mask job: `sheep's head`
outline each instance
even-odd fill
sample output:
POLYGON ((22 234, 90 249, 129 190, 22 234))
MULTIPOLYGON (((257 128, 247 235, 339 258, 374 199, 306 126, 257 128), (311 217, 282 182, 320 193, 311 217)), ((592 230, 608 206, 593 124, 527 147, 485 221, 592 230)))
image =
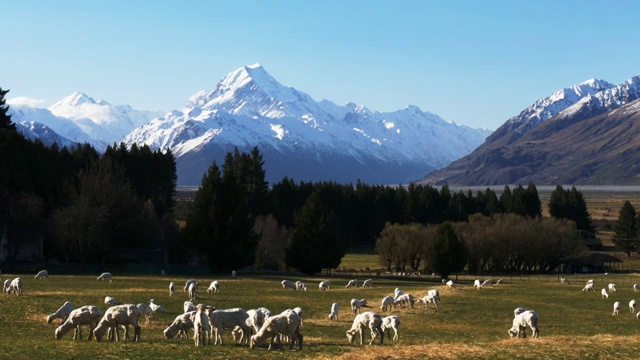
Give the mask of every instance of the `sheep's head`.
POLYGON ((56 328, 55 333, 55 338, 58 340, 60 340, 66 332, 62 327, 61 325, 60 327, 56 328))
POLYGON ((50 315, 48 316, 47 317, 47 323, 50 324, 51 324, 54 318, 54 316, 50 315))
POLYGON ((106 326, 105 326, 101 323, 99 323, 97 327, 93 330, 93 334, 96 341, 101 341, 104 335, 107 328, 106 326))
POLYGON ((163 331, 165 339, 171 339, 175 337, 178 331, 178 328, 176 327, 169 326, 168 328, 163 331))
POLYGON ((517 329, 513 327, 508 330, 508 335, 509 333, 510 338, 513 338, 517 336, 518 334, 518 329, 517 329))
POLYGON ((346 330, 346 335, 349 342, 349 343, 353 343, 354 339, 355 339, 355 335, 356 331, 354 330, 348 330, 347 332, 346 330))
POLYGON ((257 339, 258 341, 257 335, 253 335, 252 337, 251 335, 250 344, 250 348, 253 349, 256 345, 257 347, 257 339))

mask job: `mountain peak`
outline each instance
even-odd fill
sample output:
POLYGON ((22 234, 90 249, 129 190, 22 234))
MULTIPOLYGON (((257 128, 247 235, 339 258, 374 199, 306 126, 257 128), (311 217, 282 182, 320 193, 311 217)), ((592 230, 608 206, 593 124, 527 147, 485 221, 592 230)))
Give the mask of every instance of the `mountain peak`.
POLYGON ((77 91, 59 101, 50 108, 53 108, 66 105, 71 106, 77 106, 85 104, 96 104, 97 102, 91 97, 82 92, 77 91))

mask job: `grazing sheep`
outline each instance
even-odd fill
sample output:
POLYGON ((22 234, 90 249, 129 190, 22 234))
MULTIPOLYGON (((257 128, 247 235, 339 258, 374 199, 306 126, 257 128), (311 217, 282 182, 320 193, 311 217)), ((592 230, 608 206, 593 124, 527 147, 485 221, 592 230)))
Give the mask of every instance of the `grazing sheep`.
POLYGON ((292 281, 288 280, 282 280, 281 285, 282 285, 282 289, 285 290, 289 289, 290 290, 296 290, 296 286, 295 285, 292 281))
POLYGON ((239 341, 242 342, 245 338, 249 336, 251 330, 246 323, 247 318, 249 317, 246 311, 241 308, 231 308, 233 309, 217 310, 210 312, 209 316, 211 325, 213 329, 214 345, 217 345, 219 340, 221 345, 223 344, 223 340, 222 336, 225 328, 232 330, 237 327, 241 327, 242 333, 239 341))
POLYGON ((617 292, 615 283, 609 283, 608 286, 609 292, 617 292))
POLYGON ((207 291, 208 294, 220 294, 219 283, 217 280, 216 281, 212 281, 207 291))
POLYGON ((636 312, 636 302, 635 300, 631 300, 629 303, 630 314, 631 312, 632 314, 636 312))
POLYGON ((451 280, 450 280, 446 282, 446 285, 450 288, 454 289, 456 288, 456 284, 451 280))
POLYGON ((150 303, 149 305, 154 314, 157 313, 163 313, 164 311, 164 310, 161 305, 156 304, 154 299, 150 299, 150 303))
POLYGON ((399 288, 395 288, 394 293, 394 300, 397 300, 402 294, 403 296, 403 291, 399 288))
POLYGON ((371 288, 372 286, 372 279, 367 279, 363 282, 362 287, 364 287, 362 288, 367 287, 371 288))
POLYGON ((364 341, 364 332, 366 328, 369 328, 371 333, 372 338, 368 345, 373 344, 374 340, 380 335, 380 344, 383 344, 384 337, 384 333, 382 329, 382 318, 379 314, 372 312, 364 312, 355 317, 351 328, 345 332, 350 344, 353 343, 356 333, 360 332, 360 344, 363 345, 364 341))
POLYGON ((608 299, 609 297, 609 296, 605 288, 602 288, 601 291, 602 298, 605 299, 605 298, 608 299))
POLYGON ((637 313, 636 314, 637 319, 639 319, 640 321, 640 311, 637 313))
POLYGON ((382 311, 386 311, 389 309, 390 311, 391 305, 392 307, 395 300, 392 296, 387 296, 382 299, 382 300, 380 308, 382 311))
POLYGON ((360 308, 363 307, 369 307, 367 304, 367 300, 365 299, 359 299, 361 300, 356 299, 352 299, 350 303, 351 305, 352 312, 355 316, 358 313, 360 313, 360 308))
POLYGON ((331 312, 329 315, 329 319, 331 320, 338 321, 339 306, 338 303, 333 303, 331 306, 331 312))
POLYGON ((633 284, 633 288, 634 292, 636 292, 640 291, 640 285, 638 284, 633 284))
POLYGON ((70 313, 74 310, 73 307, 72 303, 68 301, 66 301, 56 312, 47 316, 47 323, 50 324, 52 323, 54 319, 61 319, 63 323, 65 322, 70 313))
POLYGON ((478 289, 479 291, 481 286, 480 280, 476 279, 475 281, 474 279, 474 283, 473 287, 478 289))
POLYGON ((358 286, 358 281, 354 279, 355 280, 350 280, 345 287, 346 288, 357 288, 358 286))
POLYGON ((79 308, 72 310, 65 321, 54 332, 56 340, 60 340, 69 330, 73 329, 75 330, 73 340, 82 339, 81 326, 88 325, 90 328, 88 339, 92 340, 93 331, 102 316, 100 309, 94 306, 83 306, 79 308))
POLYGON ((294 343, 298 341, 298 349, 302 351, 303 341, 303 337, 299 330, 301 324, 301 320, 299 316, 295 311, 289 310, 277 315, 269 317, 257 333, 250 338, 250 348, 253 348, 259 345, 268 339, 271 340, 269 347, 270 350, 276 337, 280 342, 280 336, 285 336, 289 338, 289 350, 293 349, 294 343))
POLYGON ((170 297, 175 296, 176 289, 176 285, 175 282, 170 282, 169 287, 169 295, 170 297))
POLYGON ((196 300, 197 287, 197 283, 191 283, 188 288, 189 299, 191 302, 195 302, 196 300))
POLYGON ((501 278, 496 281, 496 285, 502 284, 503 283, 503 279, 501 278))
POLYGON ((390 337, 390 330, 393 329, 394 333, 392 340, 395 341, 399 340, 398 329, 399 331, 400 322, 399 318, 396 316, 393 315, 382 318, 382 323, 381 328, 383 332, 385 331, 387 332, 387 336, 390 337))
POLYGON ((108 296, 106 296, 104 300, 104 304, 114 306, 114 305, 118 305, 118 303, 115 298, 108 296))
POLYGON ((594 289, 593 284, 589 283, 588 282, 582 290, 584 292, 590 291, 594 291, 594 289))
POLYGON ((104 314, 104 315, 96 327, 93 331, 93 334, 96 341, 100 341, 109 328, 115 333, 115 340, 120 342, 120 337, 118 331, 118 326, 125 326, 125 338, 128 338, 128 325, 132 325, 134 329, 134 336, 133 341, 140 341, 141 329, 139 323, 139 318, 141 313, 137 306, 130 304, 123 305, 118 305, 110 307, 104 314))
POLYGON ((193 329, 193 321, 195 317, 196 311, 190 311, 183 314, 178 315, 172 323, 163 332, 166 339, 171 339, 177 335, 182 338, 188 338, 188 330, 193 329))
POLYGON ((23 282, 21 278, 17 277, 10 282, 9 289, 7 292, 10 294, 13 293, 17 295, 21 295, 23 292, 23 282))
POLYGON ((508 331, 510 338, 526 338, 526 327, 530 327, 533 333, 532 337, 536 338, 539 337, 539 333, 538 322, 539 318, 537 313, 532 310, 528 310, 518 315, 513 319, 512 327, 508 331))
POLYGON ((428 304, 430 303, 434 304, 435 309, 437 310, 439 309, 438 304, 439 300, 439 296, 437 296, 430 294, 428 294, 423 297, 424 298, 420 298, 419 297, 418 302, 423 303, 425 304, 425 308, 427 309, 429 308, 428 304))
POLYGON ((41 270, 35 275, 35 279, 37 280, 40 279, 48 279, 48 271, 46 270, 41 270))
POLYGON ((202 305, 198 305, 193 321, 194 335, 195 346, 206 346, 208 341, 211 327, 209 319, 202 305))
POLYGON ((569 285, 569 282, 565 277, 561 277, 560 280, 561 284, 565 285, 569 285))
POLYGON ((195 311, 196 309, 195 305, 190 301, 185 301, 183 305, 183 312, 186 313, 191 311, 195 311))
POLYGON ((9 294, 11 290, 10 285, 12 280, 8 279, 7 278, 4 282, 3 289, 3 293, 5 293, 9 294))
POLYGON ((188 292, 189 287, 191 284, 195 284, 196 288, 198 286, 198 282, 194 279, 190 279, 186 281, 184 288, 183 287, 184 292, 188 292))
POLYGON ((408 302, 411 308, 414 308, 414 304, 415 302, 414 297, 410 294, 403 294, 398 297, 394 302, 394 308, 396 304, 397 305, 401 305, 404 308, 408 302))
POLYGON ((613 311, 612 316, 617 316, 619 315, 620 307, 621 309, 620 303, 619 301, 615 301, 613 305, 613 311))
POLYGON ((323 281, 319 283, 319 290, 324 291, 329 290, 331 283, 330 281, 323 281))
POLYGON ((305 283, 301 281, 296 281, 295 286, 296 286, 296 290, 305 291, 307 291, 307 287, 305 283))
POLYGON ((145 318, 145 323, 149 323, 153 315, 153 311, 149 305, 142 303, 140 303, 136 305, 140 311, 142 316, 145 318))
POLYGON ((438 302, 440 301, 439 290, 435 289, 430 289, 432 290, 428 290, 427 295, 428 296, 430 296, 436 298, 438 302))
POLYGON ((96 279, 99 281, 104 281, 109 280, 109 282, 112 282, 112 274, 109 272, 104 272, 96 279))
POLYGON ((480 286, 482 287, 487 286, 493 286, 493 280, 491 279, 486 279, 488 280, 484 280, 480 286))

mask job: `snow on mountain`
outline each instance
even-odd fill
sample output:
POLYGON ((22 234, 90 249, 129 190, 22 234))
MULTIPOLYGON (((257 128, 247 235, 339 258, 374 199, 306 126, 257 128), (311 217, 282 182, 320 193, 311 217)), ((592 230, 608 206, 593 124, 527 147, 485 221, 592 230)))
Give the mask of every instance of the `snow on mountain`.
POLYGON ((225 76, 211 91, 199 91, 189 99, 183 109, 173 111, 134 130, 123 140, 129 145, 136 143, 162 149, 170 148, 177 158, 179 184, 198 184, 213 159, 220 162, 226 152, 238 147, 242 152, 258 146, 265 159, 269 181, 278 181, 285 175, 300 180, 354 182, 359 179, 366 182, 387 183, 407 182, 419 178, 431 169, 444 166, 471 151, 483 142, 489 131, 474 129, 449 123, 437 116, 413 106, 391 113, 376 112, 354 104, 339 106, 328 100, 316 102, 308 95, 291 87, 282 86, 258 64, 239 68, 225 76))
POLYGON ((112 105, 108 102, 104 100, 95 101, 92 97, 80 92, 75 92, 52 105, 48 110, 56 116, 70 119, 77 125, 87 134, 98 141, 107 144, 118 143, 134 129, 145 124, 150 120, 163 114, 163 112, 157 111, 144 111, 136 110, 128 105, 112 105))
POLYGON ((640 74, 638 74, 619 85, 611 86, 599 92, 582 97, 579 101, 564 110, 560 113, 560 117, 565 118, 581 113, 585 113, 585 115, 593 116, 617 108, 640 98, 640 74))
POLYGON ((61 136, 47 126, 37 122, 31 121, 22 121, 15 123, 17 130, 21 133, 28 139, 32 141, 39 140, 46 146, 52 146, 53 144, 57 144, 59 148, 65 147, 70 148, 78 144, 61 136))

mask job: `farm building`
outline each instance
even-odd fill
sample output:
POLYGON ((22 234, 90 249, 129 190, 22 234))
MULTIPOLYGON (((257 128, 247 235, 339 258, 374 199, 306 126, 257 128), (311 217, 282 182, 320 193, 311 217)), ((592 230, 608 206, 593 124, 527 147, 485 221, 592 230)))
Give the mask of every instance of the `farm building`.
POLYGON ((601 273, 618 270, 622 270, 623 261, 616 257, 608 254, 593 252, 589 252, 576 257, 562 259, 559 268, 559 272, 568 274, 571 273, 601 273))

